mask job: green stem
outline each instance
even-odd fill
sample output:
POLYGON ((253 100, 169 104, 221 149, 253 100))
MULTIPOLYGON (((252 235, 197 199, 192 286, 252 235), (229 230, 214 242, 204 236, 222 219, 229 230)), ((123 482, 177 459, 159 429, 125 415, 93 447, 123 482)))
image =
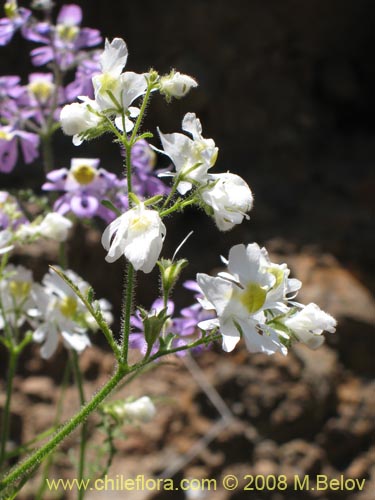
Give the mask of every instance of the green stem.
POLYGON ((67 267, 67 259, 66 242, 60 242, 59 247, 59 259, 58 259, 60 267, 65 270, 67 267))
POLYGON ((134 283, 134 269, 131 263, 128 261, 127 268, 126 293, 125 294, 124 317, 123 342, 122 340, 122 362, 127 367, 128 357, 129 344, 130 328, 130 322, 132 306, 133 299, 134 283))
POLYGON ((47 456, 96 409, 100 404, 113 390, 124 377, 143 368, 151 362, 165 355, 193 348, 197 346, 211 342, 220 338, 220 335, 215 332, 210 335, 202 338, 191 344, 156 353, 146 361, 142 361, 130 367, 120 365, 113 376, 100 391, 95 394, 89 403, 86 404, 70 421, 63 425, 53 438, 28 458, 24 462, 17 466, 7 475, 0 481, 0 492, 25 475, 29 470, 33 469, 47 456))
POLYGON ((3 410, 2 423, 1 448, 0 446, 0 466, 3 462, 5 457, 6 448, 6 444, 8 440, 9 435, 10 413, 10 408, 13 385, 14 378, 17 366, 18 356, 19 358, 19 352, 13 347, 10 351, 10 355, 8 368, 6 390, 6 400, 5 405, 3 410))
POLYGON ((52 143, 52 136, 50 132, 46 132, 41 136, 42 148, 42 153, 44 170, 45 174, 46 174, 52 170, 53 170, 54 162, 53 150, 52 143))
POLYGON ((170 201, 171 201, 177 190, 177 187, 179 183, 179 178, 178 175, 176 179, 172 186, 171 190, 169 194, 165 200, 162 206, 162 209, 165 209, 168 205, 170 201))
POLYGON ((140 110, 140 112, 135 123, 129 143, 133 145, 140 126, 144 115, 146 110, 147 105, 151 95, 151 93, 154 88, 154 84, 149 84, 146 93, 144 96, 140 110))
MULTIPOLYGON (((84 421, 81 427, 80 446, 79 458, 78 467, 78 480, 80 485, 84 477, 84 468, 85 456, 87 433, 87 421, 84 421)), ((78 355, 76 351, 73 351, 73 365, 74 373, 76 381, 78 387, 79 397, 81 406, 84 406, 86 402, 85 399, 83 383, 82 373, 80 369, 78 355)), ((79 487, 78 492, 78 500, 82 500, 84 496, 84 489, 79 487)))
MULTIPOLYGON (((131 161, 131 152, 132 146, 127 145, 125 146, 126 152, 126 169, 127 185, 128 195, 130 194, 128 193, 132 193, 132 171, 131 166, 132 168, 131 161)), ((128 197, 128 199, 129 209, 131 205, 131 200, 129 196, 128 197)))
MULTIPOLYGON (((65 367, 63 376, 61 384, 61 390, 58 402, 57 403, 56 413, 55 416, 53 430, 55 432, 60 422, 61 415, 63 408, 63 402, 69 378, 71 371, 71 363, 70 358, 65 367)), ((49 476, 49 472, 53 461, 54 454, 52 452, 48 457, 45 463, 39 488, 36 495, 35 500, 43 500, 44 493, 47 487, 47 483, 46 480, 49 476)), ((32 469, 29 475, 31 476, 34 472, 32 469)), ((29 476, 25 476, 26 478, 29 476)))
POLYGON ((124 368, 120 367, 114 375, 104 386, 100 391, 96 393, 89 403, 80 410, 72 419, 62 426, 53 438, 23 462, 14 469, 0 481, 0 491, 13 483, 25 474, 39 462, 40 462, 47 456, 72 432, 84 421, 113 390, 119 382, 129 371, 124 368))
POLYGON ((42 146, 43 160, 44 169, 46 174, 51 171, 54 167, 54 157, 53 153, 52 140, 55 129, 55 122, 54 115, 58 105, 58 100, 60 88, 62 84, 63 80, 63 74, 60 70, 57 64, 53 64, 54 82, 54 91, 51 100, 50 110, 45 124, 41 133, 42 146))

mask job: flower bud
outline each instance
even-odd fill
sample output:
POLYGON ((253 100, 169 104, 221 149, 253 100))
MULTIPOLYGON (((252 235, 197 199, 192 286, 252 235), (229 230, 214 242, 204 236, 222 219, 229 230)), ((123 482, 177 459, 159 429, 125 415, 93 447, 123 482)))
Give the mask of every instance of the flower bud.
POLYGON ((165 95, 167 101, 170 102, 171 98, 180 98, 185 96, 189 92, 191 88, 197 87, 197 82, 191 77, 187 75, 176 72, 173 69, 170 74, 165 76, 161 77, 160 82, 160 90, 161 94, 165 95))
POLYGON ((111 415, 116 421, 120 423, 126 420, 142 423, 146 423, 152 420, 156 414, 156 409, 151 399, 147 395, 132 401, 117 401, 103 405, 103 409, 104 413, 111 415))
POLYGON ((175 261, 168 259, 161 259, 158 263, 160 271, 164 295, 168 297, 180 274, 184 268, 188 265, 188 261, 186 259, 182 259, 175 261))
POLYGON ((72 222, 68 219, 60 214, 56 212, 52 212, 47 214, 40 224, 38 228, 38 233, 43 237, 52 239, 59 242, 62 242, 66 240, 68 235, 69 230, 72 226, 72 222))
POLYGON ((152 401, 148 396, 144 396, 132 402, 126 402, 124 405, 124 415, 130 419, 145 423, 150 421, 154 418, 156 414, 156 410, 155 406, 152 401))
POLYGON ((77 136, 85 132, 89 129, 97 126, 102 119, 89 110, 88 102, 83 102, 81 103, 73 103, 63 107, 60 116, 61 126, 64 133, 70 136, 74 136, 73 141, 75 145, 79 145, 80 142, 77 136))

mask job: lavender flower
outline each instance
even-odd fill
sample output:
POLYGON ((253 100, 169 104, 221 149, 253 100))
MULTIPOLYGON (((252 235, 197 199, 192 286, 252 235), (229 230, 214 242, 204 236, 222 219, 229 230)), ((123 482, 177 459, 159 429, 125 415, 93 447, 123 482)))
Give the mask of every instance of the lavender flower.
POLYGON ((25 25, 31 14, 30 10, 23 8, 18 8, 17 1, 15 0, 9 0, 5 3, 4 8, 6 17, 1 19, 0 20, 0 46, 5 45, 10 42, 13 36, 19 29, 25 25))
POLYGON ((43 65, 54 60, 62 70, 67 70, 78 61, 81 56, 80 50, 88 47, 92 47, 100 43, 102 39, 99 31, 95 29, 80 27, 82 19, 82 10, 78 5, 72 4, 62 6, 58 15, 56 26, 53 26, 45 22, 36 23, 23 29, 23 34, 26 39, 44 44, 44 46, 34 49, 31 53, 33 64, 37 66, 43 65))
POLYGON ((145 198, 154 196, 158 194, 164 195, 169 193, 170 188, 163 183, 157 176, 160 170, 153 170, 156 163, 156 154, 152 149, 146 140, 143 139, 136 142, 131 151, 131 162, 133 169, 132 182, 134 191, 139 198, 145 198))
POLYGON ((71 159, 71 169, 63 168, 52 171, 47 175, 47 181, 41 188, 47 191, 66 191, 55 203, 54 210, 63 215, 70 211, 74 213, 78 218, 90 218, 97 216, 109 222, 115 218, 115 214, 101 204, 102 200, 108 199, 121 210, 127 209, 127 198, 125 194, 125 180, 119 180, 115 174, 111 173, 104 169, 98 168, 100 159, 78 158, 71 159))
POLYGON ((94 52, 90 59, 83 59, 78 66, 76 72, 74 81, 68 84, 65 90, 66 100, 70 102, 75 100, 78 97, 83 95, 94 99, 94 90, 92 82, 92 77, 100 73, 99 54, 94 52))
POLYGON ((20 77, 15 75, 6 76, 0 77, 0 111, 1 109, 0 117, 5 120, 9 123, 12 119, 18 112, 18 109, 16 100, 21 96, 24 91, 24 89, 19 85, 20 81, 20 77))
POLYGON ((10 126, 0 126, 0 172, 8 173, 13 170, 18 158, 18 143, 20 144, 25 163, 30 163, 38 157, 39 136, 33 133, 15 129, 10 126))

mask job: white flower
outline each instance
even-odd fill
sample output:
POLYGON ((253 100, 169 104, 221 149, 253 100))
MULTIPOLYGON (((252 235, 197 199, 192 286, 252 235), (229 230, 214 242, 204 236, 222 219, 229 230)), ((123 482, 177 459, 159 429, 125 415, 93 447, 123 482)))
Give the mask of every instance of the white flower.
POLYGON ((0 255, 4 254, 10 251, 14 248, 14 245, 10 244, 12 240, 13 236, 10 230, 5 229, 1 231, 0 232, 0 255))
POLYGON ((166 229, 157 211, 145 209, 144 203, 140 203, 133 208, 129 210, 113 221, 105 230, 102 236, 102 245, 108 252, 106 258, 107 262, 115 262, 122 254, 129 260, 135 269, 148 273, 153 269, 160 254, 164 238, 166 233, 166 229))
POLYGON ((160 92, 166 96, 167 100, 169 100, 173 97, 178 98, 184 97, 191 89, 197 87, 197 82, 191 77, 187 75, 176 72, 172 69, 171 73, 160 78, 160 92))
POLYGON ((101 122, 102 118, 90 109, 97 110, 97 103, 88 98, 82 97, 83 102, 70 104, 63 107, 60 114, 60 120, 62 129, 65 134, 73 137, 73 144, 77 146, 83 142, 79 135, 96 126, 101 122))
POLYGON ((3 269, 2 278, 0 281, 0 301, 1 305, 0 314, 0 330, 4 328, 6 323, 16 327, 20 327, 28 317, 30 312, 34 307, 34 303, 31 297, 30 293, 34 285, 33 279, 31 271, 22 266, 15 266, 10 264, 3 269))
POLYGON ((268 272, 274 275, 276 280, 274 285, 267 295, 266 304, 265 302, 266 307, 272 307, 276 308, 278 312, 288 312, 289 308, 286 302, 296 297, 297 294, 302 285, 301 281, 295 278, 291 279, 289 278, 290 270, 285 263, 281 264, 274 264, 270 259, 267 250, 263 247, 261 250, 261 268, 266 272, 268 272))
POLYGON ((93 77, 92 79, 95 91, 95 98, 98 95, 106 95, 108 91, 116 91, 118 84, 118 80, 127 61, 128 53, 126 43, 121 38, 114 38, 110 44, 108 39, 105 40, 105 48, 99 59, 101 69, 102 73, 93 77))
POLYGON ((216 224, 220 230, 225 231, 231 229, 237 224, 242 223, 244 217, 248 219, 247 212, 252 209, 253 199, 252 192, 247 184, 242 178, 237 175, 228 172, 220 174, 208 174, 208 184, 201 192, 201 196, 204 203, 213 209, 213 214, 216 224))
MULTIPOLYGON (((33 340, 39 343, 43 343, 41 350, 41 356, 45 359, 50 358, 54 353, 58 344, 60 333, 66 347, 80 353, 87 347, 91 345, 90 340, 86 333, 86 327, 84 319, 87 311, 83 304, 68 285, 52 270, 43 277, 43 286, 33 286, 32 293, 34 300, 37 305, 37 310, 34 315, 35 319, 39 324, 35 329, 33 336, 33 340)), ((72 271, 69 270, 64 272, 72 282, 84 293, 88 290, 89 286, 85 281, 72 271)))
MULTIPOLYGON (((105 44, 105 48, 100 58, 101 74, 96 75, 92 78, 97 106, 102 111, 114 110, 121 115, 116 124, 120 129, 124 129, 122 122, 122 116, 121 109, 126 111, 134 100, 145 93, 147 88, 147 83, 145 75, 131 72, 121 73, 127 61, 128 53, 126 43, 121 38, 115 38, 111 43, 106 39, 105 44)), ((132 128, 132 124, 130 120, 126 120, 125 129, 128 133, 132 128)), ((137 111, 132 110, 132 115, 137 117, 137 111)))
MULTIPOLYGON (((216 310, 217 318, 198 324, 203 330, 219 326, 223 339, 223 350, 232 351, 243 334, 249 352, 263 352, 269 354, 279 352, 286 354, 287 350, 279 338, 277 333, 268 329, 265 331, 262 327, 266 322, 265 310, 268 292, 273 288, 276 282, 275 275, 262 269, 262 252, 257 244, 251 244, 246 247, 242 245, 233 246, 229 253, 228 272, 219 273, 218 277, 212 277, 205 274, 197 274, 197 281, 204 294, 205 298, 201 303, 204 308, 216 310)), ((277 309, 277 305, 268 303, 268 307, 277 309)))
POLYGON ((321 310, 316 304, 310 303, 302 309, 292 316, 286 318, 283 322, 296 336, 302 342, 312 349, 316 349, 324 342, 323 331, 327 331, 331 333, 335 333, 336 320, 330 315, 321 310))
POLYGON ((177 172, 181 179, 178 185, 177 190, 183 195, 192 188, 192 181, 198 183, 206 183, 208 179, 207 171, 214 165, 217 159, 218 149, 212 139, 204 139, 202 135, 202 127, 200 121, 194 113, 187 113, 184 118, 182 124, 182 129, 192 135, 192 139, 185 135, 180 133, 164 134, 158 129, 160 137, 164 150, 163 152, 170 157, 174 164, 177 172))
POLYGON ((68 235, 69 230, 72 226, 72 222, 68 219, 60 214, 56 212, 49 212, 45 217, 40 224, 38 228, 38 233, 43 237, 55 240, 55 241, 62 242, 66 240, 68 235))
POLYGON ((123 416, 143 423, 149 422, 155 417, 156 413, 156 409, 154 404, 148 396, 144 396, 132 402, 125 402, 123 408, 123 416))

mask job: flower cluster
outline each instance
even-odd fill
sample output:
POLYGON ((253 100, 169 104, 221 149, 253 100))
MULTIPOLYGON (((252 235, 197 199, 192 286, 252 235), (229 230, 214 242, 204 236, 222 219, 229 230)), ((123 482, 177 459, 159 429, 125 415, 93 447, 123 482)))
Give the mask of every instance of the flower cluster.
MULTIPOLYGON (((17 333, 22 326, 26 326, 29 330, 33 331, 33 338, 35 342, 42 343, 41 356, 46 359, 51 357, 56 350, 60 336, 66 347, 80 353, 91 344, 86 331, 90 330, 95 331, 97 327, 84 304, 67 284, 52 270, 44 276, 41 284, 34 282, 31 271, 21 266, 7 265, 3 271, 0 283, 0 330, 11 329, 13 334, 17 339, 17 333)), ((79 289, 85 295, 89 289, 90 285, 72 271, 68 270, 64 273, 79 289)), ((100 309, 107 322, 112 323, 111 306, 105 299, 96 301, 96 307, 100 309)))
POLYGON ((0 77, 0 172, 7 173, 13 169, 18 160, 18 145, 20 145, 25 163, 32 163, 39 155, 38 149, 41 141, 51 136, 59 127, 58 123, 61 107, 83 93, 93 95, 91 79, 100 69, 97 52, 86 50, 99 44, 102 39, 99 30, 81 27, 82 11, 80 7, 74 4, 63 6, 57 16, 56 24, 52 24, 51 18, 52 2, 48 1, 33 3, 32 7, 42 12, 43 20, 37 19, 29 9, 18 7, 16 0, 8 0, 5 4, 5 18, 0 19, 0 45, 5 45, 10 41, 14 33, 19 30, 25 39, 42 45, 31 51, 32 64, 39 67, 46 65, 54 71, 30 73, 27 85, 22 85, 20 77, 15 75, 0 77), (66 84, 64 81, 72 70, 76 70, 74 80, 66 84))
POLYGON ((0 254, 6 253, 12 250, 15 244, 22 244, 35 242, 39 239, 44 238, 50 239, 61 243, 67 239, 69 230, 72 226, 72 222, 62 215, 56 212, 49 212, 44 216, 38 216, 31 222, 27 219, 15 197, 4 191, 0 191, 0 254))
POLYGON ((227 265, 228 271, 221 272, 215 277, 204 274, 197 274, 197 282, 204 295, 200 302, 204 309, 215 311, 216 317, 212 320, 203 321, 198 325, 204 330, 218 327, 223 339, 223 350, 232 351, 242 336, 250 352, 263 352, 269 354, 277 352, 287 354, 289 346, 295 341, 301 341, 314 350, 324 342, 323 331, 334 332, 336 323, 333 317, 319 309, 317 305, 312 303, 305 306, 293 301, 302 283, 298 280, 289 278, 290 271, 285 263, 280 265, 271 262, 265 248, 260 248, 256 243, 245 246, 241 244, 231 248, 227 265))
POLYGON ((108 200, 120 211, 127 210, 126 184, 125 180, 121 180, 114 174, 102 168, 99 168, 100 159, 84 158, 72 158, 70 169, 64 168, 52 171, 47 174, 47 182, 41 187, 46 191, 61 191, 65 193, 58 198, 54 204, 54 210, 59 213, 64 215, 70 212, 79 218, 90 218, 97 216, 108 222, 114 219, 114 213, 100 203, 104 200, 108 200))

